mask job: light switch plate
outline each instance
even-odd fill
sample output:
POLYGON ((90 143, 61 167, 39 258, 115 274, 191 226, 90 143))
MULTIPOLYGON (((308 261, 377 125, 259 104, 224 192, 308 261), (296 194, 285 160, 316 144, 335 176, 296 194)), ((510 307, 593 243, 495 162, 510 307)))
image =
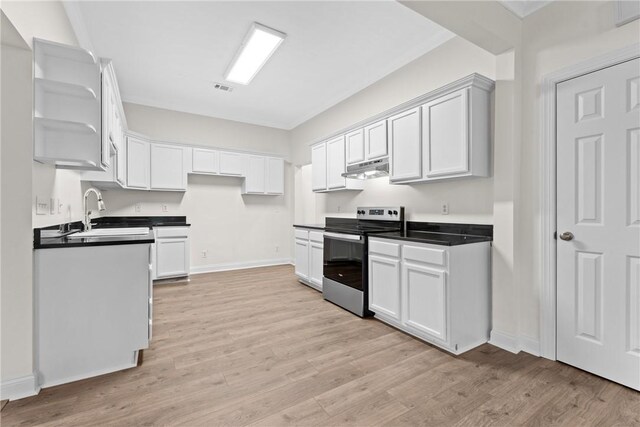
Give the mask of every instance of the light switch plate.
POLYGON ((36 197, 36 214, 39 215, 45 215, 49 213, 49 203, 47 199, 48 198, 44 198, 36 197))

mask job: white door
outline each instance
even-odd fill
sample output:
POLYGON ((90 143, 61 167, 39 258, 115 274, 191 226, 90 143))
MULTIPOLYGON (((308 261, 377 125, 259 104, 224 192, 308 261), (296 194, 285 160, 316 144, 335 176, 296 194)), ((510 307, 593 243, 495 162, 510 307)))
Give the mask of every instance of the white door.
POLYGON ((340 136, 327 142, 327 185, 328 189, 343 188, 346 186, 346 178, 342 177, 342 173, 344 173, 346 168, 345 157, 345 150, 344 137, 340 136))
POLYGON ((258 194, 265 193, 266 158, 261 156, 248 156, 247 168, 245 182, 245 193, 256 193, 258 194))
POLYGON ((385 119, 365 127, 364 132, 366 152, 366 161, 388 156, 387 141, 387 120, 385 119))
POLYGON ((369 256, 369 309, 377 314, 393 320, 400 321, 400 260, 377 256, 373 254, 369 256))
POLYGON ((150 185, 150 146, 149 142, 143 141, 130 137, 127 139, 127 186, 132 188, 149 189, 150 185))
POLYGON ((326 144, 322 143, 312 147, 312 190, 327 190, 327 161, 326 144))
POLYGON ((182 190, 186 189, 186 173, 184 169, 184 147, 159 144, 151 144, 151 188, 161 190, 182 190))
POLYGON ((308 240, 295 239, 295 274, 299 277, 306 280, 309 276, 309 261, 308 240))
POLYGON ((447 300, 445 271, 410 263, 404 261, 402 270, 403 322, 406 326, 413 328, 430 337, 443 341, 447 340, 447 300))
POLYGON ((321 243, 310 241, 309 246, 309 281, 319 289, 322 290, 323 268, 323 243, 321 243))
POLYGON ((557 86, 557 265, 557 359, 633 388, 640 390, 640 60, 636 59, 564 82, 557 86))
POLYGON ((465 88, 429 102, 422 107, 422 118, 424 157, 423 161, 425 177, 455 176, 469 173, 469 125, 468 114, 469 110, 468 93, 469 89, 465 88))
POLYGON ((357 130, 349 133, 345 135, 346 147, 346 154, 347 158, 346 160, 347 164, 352 164, 362 162, 365 160, 364 137, 364 133, 362 128, 357 130))
POLYGON ((219 152, 219 168, 220 174, 224 175, 237 176, 244 176, 245 172, 245 155, 236 153, 226 152, 219 152))
POLYGON ((192 169, 194 173, 213 174, 217 174, 219 170, 219 154, 217 151, 197 148, 193 148, 192 153, 192 169))
POLYGON ((189 275, 189 248, 188 239, 156 239, 156 277, 160 278, 177 277, 189 275))
POLYGON ((266 193, 271 194, 284 194, 284 160, 277 158, 268 158, 267 161, 266 186, 266 193))
POLYGON ((401 181, 421 178, 422 174, 421 165, 420 107, 403 112, 388 119, 388 139, 390 146, 391 153, 390 158, 390 181, 401 181))

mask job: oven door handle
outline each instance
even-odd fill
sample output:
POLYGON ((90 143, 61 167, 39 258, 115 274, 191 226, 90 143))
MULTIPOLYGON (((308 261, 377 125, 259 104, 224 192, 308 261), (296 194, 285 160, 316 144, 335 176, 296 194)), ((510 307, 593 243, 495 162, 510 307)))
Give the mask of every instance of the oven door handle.
POLYGON ((329 232, 325 232, 324 235, 325 238, 347 241, 355 243, 362 243, 362 236, 358 235, 346 234, 342 234, 329 232))

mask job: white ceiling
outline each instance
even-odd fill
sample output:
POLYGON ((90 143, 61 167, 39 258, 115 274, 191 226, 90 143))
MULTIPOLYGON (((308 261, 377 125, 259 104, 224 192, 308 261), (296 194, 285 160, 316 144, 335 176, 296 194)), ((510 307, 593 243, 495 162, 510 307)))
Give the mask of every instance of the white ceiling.
POLYGON ((264 1, 251 2, 103 1, 74 2, 67 10, 79 38, 92 46, 98 56, 113 59, 123 101, 286 129, 292 128, 348 97, 448 40, 453 34, 395 1, 338 1, 286 2, 264 1), (225 83, 223 75, 250 26, 255 21, 288 34, 285 41, 248 86, 234 84, 232 93, 214 90, 213 82, 225 83))
POLYGON ((500 3, 506 8, 514 14, 520 18, 524 18, 532 13, 549 4, 553 0, 500 0, 500 3))

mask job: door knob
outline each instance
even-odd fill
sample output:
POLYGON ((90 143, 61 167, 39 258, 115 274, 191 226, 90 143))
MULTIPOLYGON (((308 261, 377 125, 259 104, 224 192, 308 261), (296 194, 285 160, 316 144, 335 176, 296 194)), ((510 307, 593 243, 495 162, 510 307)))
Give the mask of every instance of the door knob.
POLYGON ((574 237, 573 233, 566 231, 568 232, 563 232, 560 236, 561 239, 567 241, 571 241, 574 237))

